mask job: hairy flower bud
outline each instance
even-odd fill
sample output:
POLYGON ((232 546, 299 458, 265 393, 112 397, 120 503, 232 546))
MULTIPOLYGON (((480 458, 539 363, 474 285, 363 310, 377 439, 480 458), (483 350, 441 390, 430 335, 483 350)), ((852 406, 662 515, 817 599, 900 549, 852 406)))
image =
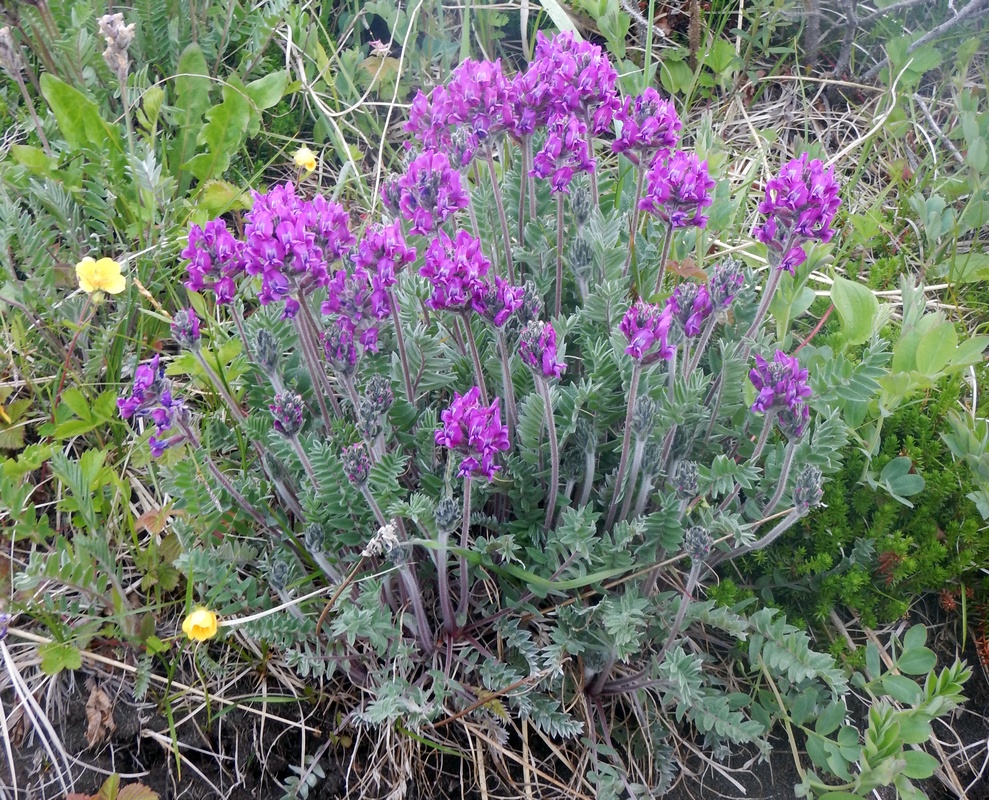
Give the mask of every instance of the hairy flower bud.
POLYGON ((435 518, 437 526, 441 532, 448 533, 458 527, 461 523, 462 511, 461 503, 457 502, 453 497, 444 497, 437 504, 435 510, 435 518))
POLYGON ((171 323, 171 331, 173 339, 181 348, 195 352, 200 349, 200 335, 199 320, 193 309, 181 309, 174 314, 171 323))
POLYGON ((342 449, 341 460, 344 471, 349 481, 359 487, 363 486, 367 481, 371 466, 371 460, 366 446, 362 441, 342 449))
POLYGON ((375 405, 368 398, 364 397, 359 399, 356 411, 356 425, 358 432, 365 441, 372 442, 382 433, 382 427, 380 417, 380 413, 375 405))
POLYGON ((274 426, 277 431, 288 438, 293 438, 301 431, 304 420, 304 406, 301 396, 290 390, 286 390, 275 395, 274 402, 269 407, 274 419, 274 426))
POLYGON ((645 396, 641 396, 636 400, 631 423, 633 432, 637 439, 647 438, 655 426, 657 405, 651 398, 645 396))
POLYGON ((594 266, 594 256, 592 247, 586 240, 577 235, 571 242, 569 250, 569 264, 575 275, 585 280, 589 279, 594 266))
POLYGON ((744 279, 741 262, 733 258, 729 257, 713 267, 710 274, 707 286, 710 301, 716 314, 724 313, 728 308, 743 285, 744 279))
POLYGON ((319 554, 328 549, 328 537, 327 532, 324 526, 318 523, 313 522, 306 526, 303 533, 303 540, 306 548, 310 553, 319 554))
POLYGON ((278 558, 271 563, 268 572, 268 580, 271 586, 277 591, 283 591, 291 581, 292 575, 292 568, 288 561, 278 558))
POLYGON ((678 466, 673 477, 673 486, 678 496, 682 499, 691 499, 697 495, 698 491, 698 467, 696 463, 692 461, 683 461, 678 466))
POLYGON ((683 548, 685 553, 690 557, 693 562, 699 562, 705 560, 710 553, 712 545, 712 538, 710 532, 705 528, 698 526, 693 526, 686 532, 683 542, 683 548))
POLYGON ((280 357, 279 349, 276 340, 269 331, 262 329, 257 332, 256 338, 255 355, 259 367, 264 374, 270 377, 278 374, 278 364, 280 357))
POLYGON ((279 484, 285 484, 289 478, 289 474, 283 463, 278 459, 265 450, 263 456, 263 464, 265 471, 272 481, 279 484))
POLYGON ((823 475, 820 469, 812 465, 806 465, 796 476, 792 493, 794 505, 798 515, 802 517, 821 504, 823 496, 823 475))
POLYGON ((372 375, 368 381, 365 389, 364 396, 374 408, 378 414, 385 414, 392 407, 394 400, 394 396, 390 380, 384 376, 380 375, 372 375))
POLYGON ((373 557, 383 555, 390 558, 400 546, 401 543, 398 537, 396 527, 393 522, 380 527, 361 553, 362 557, 373 557))
POLYGON ((124 18, 121 13, 103 15, 98 21, 100 33, 104 38, 106 43, 106 48, 103 53, 103 57, 107 64, 121 83, 126 82, 129 65, 129 60, 127 51, 135 36, 135 24, 124 25, 124 18))
POLYGON ((589 191, 583 187, 576 187, 571 193, 569 202, 571 215, 576 226, 580 227, 587 223, 592 211, 592 200, 589 191))

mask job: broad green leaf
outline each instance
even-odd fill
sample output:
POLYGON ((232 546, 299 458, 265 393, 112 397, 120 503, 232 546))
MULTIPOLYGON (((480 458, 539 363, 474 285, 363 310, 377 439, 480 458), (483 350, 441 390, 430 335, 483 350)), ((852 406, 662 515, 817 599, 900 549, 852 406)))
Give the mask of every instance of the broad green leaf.
POLYGON ((734 66, 737 58, 734 45, 732 42, 726 39, 716 38, 713 43, 709 52, 704 60, 705 66, 709 67, 715 74, 719 75, 726 72, 734 66))
POLYGON ((81 652, 74 646, 68 643, 50 642, 39 646, 38 651, 41 661, 41 668, 46 675, 53 676, 66 669, 73 670, 80 669, 82 665, 81 652))
POLYGON ((922 780, 931 777, 936 771, 939 765, 938 760, 929 754, 925 752, 917 750, 906 750, 903 754, 903 758, 906 762, 906 767, 902 772, 910 779, 922 780))
POLYGON ((178 73, 175 79, 176 132, 169 153, 169 162, 172 173, 180 179, 180 194, 184 194, 191 181, 191 175, 182 172, 184 164, 195 156, 198 136, 203 126, 203 116, 210 106, 210 90, 212 83, 209 73, 209 68, 199 44, 190 44, 183 52, 179 60, 178 73))
POLYGON ((143 129, 143 133, 149 138, 153 138, 156 132, 161 109, 165 100, 165 91, 159 86, 152 86, 141 96, 139 105, 135 110, 138 125, 143 129))
POLYGON ((821 796, 818 800, 862 800, 862 796, 841 791, 829 792, 821 796))
POLYGON ((913 705, 921 700, 923 693, 921 687, 914 681, 904 676, 891 674, 883 675, 882 682, 884 690, 891 696, 899 702, 913 705))
POLYGON ((986 140, 980 136, 970 142, 968 150, 965 156, 966 163, 974 170, 979 173, 983 172, 989 159, 989 154, 987 151, 986 140))
POLYGON ((913 785, 905 775, 900 775, 895 778, 894 784, 898 793, 898 800, 930 800, 927 794, 913 785))
POLYGON ((907 651, 924 647, 927 639, 927 632, 926 627, 922 624, 917 624, 909 628, 904 635, 902 645, 904 651, 907 651))
POLYGON ((916 355, 917 370, 923 374, 933 378, 941 372, 950 362, 955 353, 957 346, 957 334, 952 324, 948 322, 943 322, 928 333, 924 335, 918 344, 916 355))
POLYGON ((986 348, 989 347, 989 337, 985 336, 974 336, 964 341, 957 347, 949 365, 951 371, 958 369, 964 368, 970 365, 981 363, 986 348))
POLYGON ((849 344, 860 344, 866 341, 872 333, 874 322, 879 310, 879 304, 875 296, 867 287, 836 275, 831 291, 831 299, 842 323, 843 336, 849 344))
POLYGON ((932 728, 927 718, 915 712, 909 711, 903 713, 900 719, 900 735, 904 742, 908 744, 918 744, 928 742, 932 733, 932 728))
POLYGON ((903 334, 894 347, 891 367, 892 373, 906 373, 914 370, 916 366, 916 352, 923 335, 919 330, 913 329, 903 334))
POLYGON ((13 145, 9 151, 13 161, 26 169, 33 174, 40 175, 46 175, 58 167, 58 161, 53 157, 47 155, 41 148, 25 145, 13 145))
POLYGON ((75 415, 81 419, 88 420, 92 417, 89 404, 84 394, 78 388, 71 387, 63 392, 61 397, 61 401, 64 405, 68 406, 75 415))
POLYGON ((937 665, 937 658, 934 652, 927 648, 920 648, 907 650, 900 655, 896 662, 897 667, 903 672, 910 675, 926 675, 937 665))
POLYGON ((575 39, 579 41, 583 40, 583 37, 570 17, 558 0, 536 0, 543 8, 552 21, 554 25, 559 31, 572 33, 575 39))
POLYGON ((96 104, 75 88, 49 73, 43 73, 40 79, 42 93, 52 110, 62 134, 71 149, 77 150, 88 146, 101 152, 111 147, 119 153, 123 153, 119 130, 105 121, 102 117, 96 104))
POLYGON ((826 736, 839 728, 844 720, 846 712, 846 709, 843 702, 838 701, 834 701, 821 713, 816 722, 815 727, 816 732, 822 736, 826 736))
POLYGON ((242 89, 250 101, 248 135, 253 137, 260 131, 261 112, 276 105, 284 96, 290 77, 288 71, 282 70, 253 81, 242 89))
POLYGON ((204 181, 214 177, 220 177, 230 165, 232 156, 237 154, 246 134, 250 117, 249 103, 245 95, 235 88, 223 87, 223 101, 209 110, 206 115, 208 121, 200 133, 198 142, 207 146, 207 151, 194 157, 184 165, 198 180, 204 181))
POLYGON ((197 200, 197 208, 202 210, 206 215, 208 219, 213 219, 231 210, 245 210, 251 207, 251 198, 248 193, 228 181, 220 180, 210 180, 203 185, 197 200))

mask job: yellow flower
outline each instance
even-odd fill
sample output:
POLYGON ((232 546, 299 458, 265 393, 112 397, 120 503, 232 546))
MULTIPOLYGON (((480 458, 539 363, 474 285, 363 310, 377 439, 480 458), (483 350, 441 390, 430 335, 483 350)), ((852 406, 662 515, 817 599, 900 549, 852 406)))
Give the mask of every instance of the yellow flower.
POLYGON ((217 617, 215 613, 205 608, 199 608, 187 616, 183 622, 182 627, 183 632, 193 641, 204 641, 214 637, 218 629, 217 617))
POLYGON ((110 294, 118 294, 125 290, 126 281, 121 272, 121 267, 119 263, 109 258, 102 258, 97 261, 87 256, 75 266, 80 288, 88 294, 96 292, 104 292, 110 294))
POLYGON ((294 153, 294 161, 297 166, 309 172, 314 171, 317 165, 316 156, 308 147, 304 146, 294 153))

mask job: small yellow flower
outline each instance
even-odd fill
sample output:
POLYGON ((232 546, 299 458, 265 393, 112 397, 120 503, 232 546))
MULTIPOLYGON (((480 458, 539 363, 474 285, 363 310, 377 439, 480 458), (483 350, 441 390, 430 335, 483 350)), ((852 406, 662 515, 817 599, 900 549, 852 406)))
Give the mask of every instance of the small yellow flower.
POLYGON ((218 629, 218 623, 216 613, 204 608, 199 608, 187 616, 183 622, 182 629, 189 639, 196 641, 205 641, 215 636, 218 629))
POLYGON ((316 156, 308 147, 304 146, 294 153, 294 163, 300 168, 304 169, 308 172, 314 171, 317 165, 316 156))
POLYGON ((96 292, 104 292, 110 294, 118 294, 124 291, 126 284, 126 280, 121 273, 121 267, 119 263, 109 258, 102 258, 97 261, 87 256, 75 266, 80 288, 88 294, 96 292))

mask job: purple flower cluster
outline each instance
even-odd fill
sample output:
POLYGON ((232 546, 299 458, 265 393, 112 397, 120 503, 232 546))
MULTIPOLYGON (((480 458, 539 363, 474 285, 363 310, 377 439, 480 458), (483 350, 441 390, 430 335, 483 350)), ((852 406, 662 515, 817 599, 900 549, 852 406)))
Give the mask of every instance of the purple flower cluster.
POLYGON ((758 206, 759 213, 766 216, 766 221, 753 230, 753 235, 768 247, 779 261, 778 268, 793 272, 807 257, 803 244, 809 241, 829 242, 834 233, 831 224, 841 203, 838 184, 834 177, 834 167, 825 169, 821 161, 816 159, 810 161, 806 153, 784 165, 779 175, 767 182, 764 201, 758 206))
POLYGON ((468 58, 454 70, 448 83, 437 87, 427 96, 420 89, 413 101, 409 119, 404 128, 428 148, 450 152, 454 129, 465 131, 467 142, 459 148, 463 155, 458 166, 466 166, 483 143, 512 128, 512 112, 509 100, 509 83, 502 72, 500 60, 478 62, 468 58))
POLYGON ((743 285, 744 281, 740 262, 732 258, 728 258, 713 267, 709 276, 707 287, 708 294, 715 313, 720 314, 726 311, 743 285))
POLYGON ((187 288, 193 291, 211 290, 215 293, 217 304, 231 303, 236 293, 236 280, 245 270, 243 244, 228 231, 224 220, 216 219, 206 223, 204 227, 194 225, 190 228, 187 246, 181 252, 181 258, 189 259, 187 288))
POLYGON ((490 262, 480 251, 480 242, 464 230, 458 230, 453 240, 443 230, 431 241, 425 255, 424 262, 419 274, 429 279, 433 287, 433 292, 427 303, 431 308, 463 312, 470 308, 484 314, 485 307, 483 302, 489 287, 486 277, 491 267, 490 262))
POLYGON ((174 314, 171 322, 170 329, 174 340, 183 349, 197 351, 200 345, 200 329, 198 317, 193 309, 181 309, 174 314))
POLYGON ((357 486, 363 486, 367 481, 372 464, 366 445, 362 442, 358 442, 342 449, 341 456, 341 461, 345 474, 350 482, 357 486))
POLYGON ((650 87, 640 95, 628 98, 619 110, 615 112, 615 119, 622 123, 622 130, 612 146, 615 153, 623 154, 639 167, 646 168, 652 164, 658 153, 673 149, 677 145, 682 124, 672 103, 662 99, 656 90, 650 87))
POLYGON ((451 168, 448 157, 440 152, 429 150, 416 158, 410 163, 406 172, 392 189, 387 184, 383 190, 383 198, 389 206, 395 200, 388 195, 397 191, 398 210, 403 217, 412 222, 411 234, 426 235, 439 228, 445 221, 459 210, 467 207, 469 199, 462 186, 459 173, 451 168))
POLYGON ((372 289, 371 299, 374 312, 383 316, 390 313, 389 289, 397 282, 397 276, 406 266, 415 262, 417 255, 416 248, 408 246, 403 235, 400 222, 396 221, 390 225, 377 223, 367 228, 352 258, 355 267, 368 275, 372 289))
MULTIPOLYGON (((379 329, 377 323, 388 316, 390 312, 387 302, 376 302, 370 277, 366 271, 358 267, 350 271, 343 269, 337 270, 327 287, 327 300, 322 303, 321 310, 323 314, 331 317, 331 328, 336 327, 344 332, 346 340, 352 344, 357 341, 367 350, 376 353, 379 329)), ((353 357, 356 364, 356 350, 353 357)), ((327 343, 331 339, 327 333, 327 343)))
POLYGON ((268 406, 272 414, 275 429, 287 438, 295 437, 301 431, 304 420, 304 406, 301 396, 290 390, 286 390, 275 395, 273 403, 268 406))
POLYGON ((458 474, 462 477, 482 476, 491 481, 499 467, 494 463, 497 453, 509 449, 508 430, 501 422, 498 397, 488 408, 480 403, 480 389, 475 386, 464 395, 456 393, 450 407, 441 413, 443 427, 435 431, 435 443, 464 455, 458 474))
POLYGON ((682 329, 686 337, 694 337, 700 335, 704 325, 714 310, 706 285, 686 282, 678 285, 674 290, 667 302, 667 307, 672 318, 682 329))
POLYGON ((523 362, 544 378, 560 378, 567 367, 564 362, 558 361, 556 333, 554 328, 551 324, 540 321, 531 321, 521 332, 519 342, 519 353, 523 362))
POLYGON ((130 395, 117 400, 118 411, 123 419, 129 419, 133 417, 149 417, 156 426, 155 434, 150 437, 149 443, 153 457, 158 458, 168 449, 185 441, 187 437, 184 431, 164 438, 162 436, 177 426, 184 427, 188 422, 188 411, 183 401, 172 397, 171 382, 164 376, 164 368, 159 365, 159 356, 155 355, 150 363, 140 365, 136 368, 130 395))
POLYGON ((716 182, 708 175, 707 161, 699 162, 695 154, 677 150, 657 159, 647 174, 647 191, 638 204, 640 209, 648 211, 663 220, 674 229, 691 226, 703 228, 706 224, 708 217, 700 212, 712 204, 711 192, 716 182))
POLYGON ((550 38, 539 32, 533 59, 524 73, 517 74, 509 90, 513 110, 514 136, 521 137, 531 135, 537 127, 544 126, 555 116, 573 114, 587 126, 595 136, 611 130, 614 114, 620 104, 615 91, 617 73, 599 46, 576 40, 570 32, 562 33, 550 38))
POLYGON ((626 313, 620 324, 620 329, 629 343, 624 352, 645 366, 654 363, 661 359, 666 360, 672 359, 675 351, 668 341, 672 319, 669 307, 662 307, 639 300, 626 313))
POLYGON ((572 115, 558 115, 550 121, 546 140, 542 148, 533 158, 533 168, 529 174, 542 179, 550 179, 552 193, 567 193, 575 172, 592 172, 595 168, 595 160, 589 154, 589 149, 585 138, 587 125, 572 115))
POLYGON ((262 286, 259 296, 262 305, 285 300, 284 318, 294 317, 298 310, 298 302, 291 294, 306 294, 317 286, 326 286, 330 280, 328 265, 337 260, 354 244, 355 238, 348 228, 348 217, 342 206, 317 196, 308 202, 296 195, 294 187, 287 183, 264 194, 254 193, 254 206, 247 216, 245 257, 247 274, 261 276, 262 286))
POLYGON ((497 328, 504 326, 511 316, 522 307, 525 295, 525 289, 521 286, 514 286, 496 275, 493 286, 489 283, 483 293, 477 297, 472 305, 475 308, 482 307, 480 313, 484 319, 497 328))
POLYGON ((758 395, 751 408, 752 412, 765 413, 775 412, 780 426, 789 437, 795 438, 801 435, 809 418, 809 411, 806 404, 807 398, 813 394, 808 384, 809 371, 801 368, 797 358, 787 356, 782 350, 777 350, 771 363, 758 355, 755 356, 756 367, 750 371, 749 379, 758 391, 758 395))

